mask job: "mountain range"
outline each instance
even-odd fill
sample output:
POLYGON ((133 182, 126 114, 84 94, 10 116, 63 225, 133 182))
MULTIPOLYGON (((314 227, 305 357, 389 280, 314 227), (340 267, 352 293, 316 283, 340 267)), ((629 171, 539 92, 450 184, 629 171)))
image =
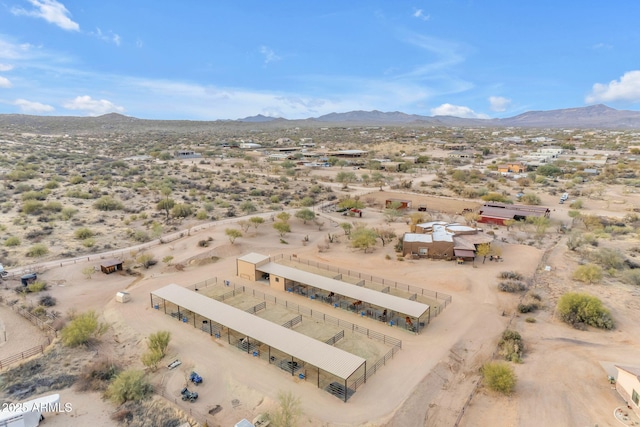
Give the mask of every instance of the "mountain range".
POLYGON ((0 114, 0 131, 11 132, 29 132, 45 134, 62 134, 158 131, 169 132, 203 132, 210 131, 212 126, 220 127, 239 126, 244 129, 248 126, 275 129, 288 126, 305 127, 357 126, 392 126, 497 127, 612 129, 640 129, 640 111, 619 110, 600 104, 591 106, 544 111, 531 111, 513 117, 496 119, 463 118, 451 116, 424 116, 399 112, 363 111, 354 111, 343 113, 333 113, 317 117, 300 120, 291 120, 260 115, 234 120, 200 121, 180 120, 154 120, 140 119, 115 113, 94 117, 52 116, 40 116, 13 114, 0 114))
MULTIPOLYGON (((463 118, 451 116, 424 116, 399 112, 363 111, 355 111, 343 113, 332 113, 315 118, 304 120, 328 123, 340 123, 378 125, 394 125, 419 124, 439 126, 449 126, 472 127, 480 126, 489 127, 523 127, 546 128, 564 128, 568 127, 585 128, 632 129, 640 129, 640 112, 627 110, 617 110, 601 104, 591 106, 544 111, 531 111, 510 118, 494 119, 463 118)), ((270 120, 285 120, 278 118, 271 118, 260 115, 238 120, 245 122, 264 122, 270 120)))

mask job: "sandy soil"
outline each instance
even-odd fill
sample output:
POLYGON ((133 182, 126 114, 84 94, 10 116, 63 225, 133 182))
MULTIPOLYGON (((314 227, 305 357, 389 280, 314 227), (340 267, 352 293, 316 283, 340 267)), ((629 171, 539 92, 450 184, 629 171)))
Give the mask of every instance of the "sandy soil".
MULTIPOLYGON (((327 233, 343 234, 341 229, 333 225, 346 219, 338 214, 324 214, 327 219, 323 229, 291 219, 293 231, 284 238, 290 244, 282 244, 269 223, 231 244, 223 233, 226 226, 215 227, 149 250, 159 260, 171 254, 174 263, 185 263, 184 272, 160 263, 138 276, 96 274, 87 280, 81 272, 85 262, 51 269, 40 276, 52 285, 49 293, 58 299, 58 311, 96 309, 112 326, 112 333, 106 337, 100 351, 129 365, 141 367, 139 356, 145 348, 144 337, 161 329, 173 333, 168 359, 180 358, 184 365, 173 371, 162 368, 150 378, 182 408, 204 414, 215 405, 222 405, 222 411, 206 420, 209 425, 229 426, 243 418, 252 418, 275 407, 278 391, 291 391, 300 398, 304 414, 301 425, 320 426, 454 426, 462 406, 479 380, 479 368, 493 353, 500 335, 509 322, 522 333, 528 350, 523 364, 515 366, 519 379, 515 396, 508 398, 496 396, 481 388, 465 412, 461 426, 497 426, 614 425, 613 410, 620 400, 610 388, 599 362, 605 360, 637 364, 640 332, 638 295, 628 288, 594 285, 587 289, 603 299, 620 324, 614 332, 576 331, 554 319, 553 306, 563 289, 577 286, 567 278, 575 261, 565 254, 565 245, 560 241, 543 264, 551 266, 551 271, 539 272, 535 290, 542 294, 547 308, 535 315, 537 323, 528 323, 514 313, 519 296, 497 292, 497 273, 510 269, 531 278, 538 269, 544 251, 528 245, 503 243, 503 263, 490 262, 460 265, 444 261, 416 260, 397 261, 392 247, 379 245, 368 255, 350 248, 344 242, 330 245, 328 252, 318 253, 317 244, 324 243, 327 233), (249 252, 295 254, 302 257, 352 269, 453 295, 453 302, 418 337, 369 319, 354 318, 352 313, 328 310, 332 314, 403 340, 403 349, 345 404, 329 394, 238 352, 229 346, 150 308, 149 292, 172 282, 187 286, 210 277, 235 279, 235 258, 249 252), (177 398, 186 375, 194 367, 206 380, 197 390, 202 397, 194 404, 185 404, 177 398), (132 302, 124 304, 115 303, 114 293, 125 289, 132 294, 132 302), (190 261, 195 255, 220 257, 215 263, 200 265, 190 261), (198 248, 197 241, 212 237, 210 248, 198 248)), ((63 389, 62 400, 73 403, 74 412, 47 417, 47 425, 91 425, 116 425, 107 417, 115 408, 96 396, 63 389)), ((382 215, 368 210, 365 217, 347 219, 372 225, 384 225, 382 215)), ((407 230, 407 224, 398 222, 389 225, 399 233, 407 230)), ((291 300, 308 305, 310 301, 291 295, 291 300)), ((260 284, 251 285, 265 292, 274 292, 260 284)), ((552 215, 566 215, 559 208, 552 215)), ((507 236, 506 230, 498 230, 499 235, 507 236)))

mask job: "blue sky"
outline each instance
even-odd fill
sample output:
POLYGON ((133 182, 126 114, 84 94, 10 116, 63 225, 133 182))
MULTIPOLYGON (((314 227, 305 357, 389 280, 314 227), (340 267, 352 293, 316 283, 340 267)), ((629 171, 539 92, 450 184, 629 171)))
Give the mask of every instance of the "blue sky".
POLYGON ((577 107, 601 103, 620 109, 640 110, 640 24, 640 2, 634 0, 586 1, 441 0, 415 1, 393 0, 256 1, 68 0, 0 0, 0 113, 89 116, 115 112, 140 118, 205 120, 234 119, 260 114, 295 119, 356 110, 400 111, 411 114, 471 117, 510 117, 526 111, 577 107))

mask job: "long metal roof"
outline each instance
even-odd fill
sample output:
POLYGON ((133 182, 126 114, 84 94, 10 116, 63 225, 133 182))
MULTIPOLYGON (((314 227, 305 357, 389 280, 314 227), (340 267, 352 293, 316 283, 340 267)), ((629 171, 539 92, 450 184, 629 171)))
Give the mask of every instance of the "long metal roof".
POLYGON ((365 363, 365 359, 307 336, 238 309, 175 284, 171 284, 150 293, 229 328, 281 351, 343 379, 347 379, 361 366, 365 363))
POLYGON ((311 286, 341 295, 356 300, 368 303, 400 313, 418 318, 425 314, 428 310, 430 306, 418 302, 402 298, 396 296, 340 281, 271 262, 256 268, 260 271, 282 277, 306 285, 311 286))

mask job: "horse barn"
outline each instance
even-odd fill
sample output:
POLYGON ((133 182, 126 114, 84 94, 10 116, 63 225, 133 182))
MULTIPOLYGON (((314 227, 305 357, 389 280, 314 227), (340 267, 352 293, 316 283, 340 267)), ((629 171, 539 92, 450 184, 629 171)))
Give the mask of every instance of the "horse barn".
POLYGON ((539 206, 522 205, 514 204, 513 205, 496 202, 489 203, 485 203, 479 210, 479 217, 478 222, 483 223, 500 225, 504 225, 506 220, 513 220, 520 221, 525 220, 529 217, 549 217, 550 213, 550 209, 545 207, 539 206))
POLYGON ((252 356, 277 366, 294 376, 311 383, 346 401, 354 394, 357 387, 366 382, 367 374, 366 360, 353 354, 221 302, 175 284, 171 284, 150 293, 151 305, 156 310, 160 310, 185 323, 192 323, 194 327, 220 339, 226 339, 229 344, 252 356))
POLYGON ((237 275, 242 278, 254 281, 268 279, 271 288, 307 296, 311 299, 330 304, 335 308, 340 308, 358 313, 362 316, 382 321, 392 326, 401 327, 419 334, 430 321, 430 306, 413 300, 399 297, 382 291, 378 291, 364 287, 364 279, 358 284, 351 284, 337 279, 342 275, 330 278, 272 262, 270 257, 255 253, 251 253, 237 259, 237 275))

